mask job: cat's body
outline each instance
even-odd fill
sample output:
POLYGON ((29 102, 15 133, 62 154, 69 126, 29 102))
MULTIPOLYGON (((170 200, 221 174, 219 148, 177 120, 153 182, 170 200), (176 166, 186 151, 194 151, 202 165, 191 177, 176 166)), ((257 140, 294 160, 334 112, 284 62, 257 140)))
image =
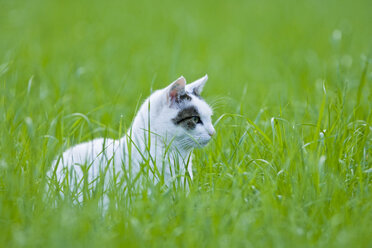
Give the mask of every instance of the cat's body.
POLYGON ((70 180, 69 185, 83 187, 83 178, 89 184, 103 178, 105 185, 121 182, 122 187, 129 184, 136 187, 132 182, 141 182, 141 180, 149 180, 155 184, 161 181, 168 185, 178 178, 184 183, 193 178, 191 157, 193 148, 205 146, 215 132, 211 120, 212 111, 208 104, 200 97, 201 90, 207 80, 206 76, 187 86, 184 77, 180 78, 164 89, 154 92, 141 106, 130 128, 125 136, 118 140, 106 139, 102 138, 79 144, 70 148, 54 161, 54 164, 48 175, 60 183, 64 180, 70 180))

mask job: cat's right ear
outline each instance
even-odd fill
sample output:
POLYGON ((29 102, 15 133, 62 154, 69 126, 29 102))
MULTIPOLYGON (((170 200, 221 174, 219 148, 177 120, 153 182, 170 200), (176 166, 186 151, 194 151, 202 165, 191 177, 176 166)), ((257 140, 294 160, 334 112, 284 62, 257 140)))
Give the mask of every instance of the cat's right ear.
POLYGON ((186 94, 185 88, 186 82, 185 78, 182 76, 168 86, 166 90, 167 98, 167 104, 171 105, 170 106, 175 103, 180 101, 180 97, 186 94))
POLYGON ((200 96, 204 86, 208 79, 208 77, 206 74, 205 76, 186 86, 187 91, 194 93, 194 95, 200 96))

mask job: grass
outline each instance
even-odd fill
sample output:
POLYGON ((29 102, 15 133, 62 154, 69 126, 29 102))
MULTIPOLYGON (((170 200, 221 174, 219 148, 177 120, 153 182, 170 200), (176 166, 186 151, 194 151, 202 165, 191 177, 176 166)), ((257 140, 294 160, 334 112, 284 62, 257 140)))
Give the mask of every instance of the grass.
POLYGON ((0 1, 0 247, 113 247, 117 246, 200 247, 371 247, 372 205, 372 84, 371 54, 372 42, 372 5, 369 0, 346 1, 162 1, 156 3, 144 0, 133 1, 0 1), (111 207, 105 216, 98 206, 99 192, 79 206, 53 196, 45 197, 46 173, 53 158, 68 146, 97 137, 120 138, 130 124, 137 105, 155 89, 163 87, 182 74, 190 81, 205 74, 210 77, 202 95, 214 106, 217 135, 209 147, 194 152, 195 179, 187 197, 182 190, 154 188, 153 194, 129 202, 124 196, 117 209, 111 207))

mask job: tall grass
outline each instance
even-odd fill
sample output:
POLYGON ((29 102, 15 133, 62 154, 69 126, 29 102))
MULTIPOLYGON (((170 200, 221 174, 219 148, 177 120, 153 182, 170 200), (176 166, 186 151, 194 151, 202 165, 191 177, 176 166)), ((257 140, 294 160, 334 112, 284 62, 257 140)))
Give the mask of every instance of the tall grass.
POLYGON ((135 1, 0 1, 0 247, 110 247, 116 246, 203 247, 370 247, 372 243, 371 229, 372 223, 372 115, 371 58, 372 30, 369 25, 372 21, 370 1, 190 1, 184 2, 168 1, 152 2, 144 0, 135 1), (182 74, 190 81, 206 74, 210 77, 202 96, 214 107, 214 119, 217 135, 208 147, 194 152, 195 177, 189 193, 174 187, 167 189, 149 184, 152 193, 131 198, 113 187, 110 197, 118 204, 109 208, 105 214, 100 206, 101 192, 97 191, 78 204, 57 194, 46 196, 46 174, 53 158, 72 145, 98 137, 120 138, 127 130, 138 106, 153 90, 163 87, 182 74))

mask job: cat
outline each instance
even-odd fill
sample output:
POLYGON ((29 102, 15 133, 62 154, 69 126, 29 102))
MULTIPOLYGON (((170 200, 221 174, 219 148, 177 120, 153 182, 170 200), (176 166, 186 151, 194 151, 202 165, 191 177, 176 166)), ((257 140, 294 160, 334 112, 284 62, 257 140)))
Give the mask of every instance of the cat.
MULTIPOLYGON (((104 191, 107 185, 120 183, 129 190, 128 185, 135 188, 146 180, 156 184, 161 182, 169 186, 178 180, 180 186, 188 188, 193 178, 192 163, 192 156, 193 149, 203 147, 208 144, 215 132, 211 118, 213 111, 200 95, 209 76, 205 76, 186 86, 186 79, 182 76, 165 88, 155 91, 143 103, 125 136, 118 140, 100 138, 76 145, 68 149, 54 161, 52 167, 48 173, 49 179, 54 178, 54 187, 58 188, 61 183, 68 182, 70 189, 82 189, 83 185, 92 185, 99 178, 104 179, 104 191)), ((82 200, 81 194, 77 199, 82 200)))

